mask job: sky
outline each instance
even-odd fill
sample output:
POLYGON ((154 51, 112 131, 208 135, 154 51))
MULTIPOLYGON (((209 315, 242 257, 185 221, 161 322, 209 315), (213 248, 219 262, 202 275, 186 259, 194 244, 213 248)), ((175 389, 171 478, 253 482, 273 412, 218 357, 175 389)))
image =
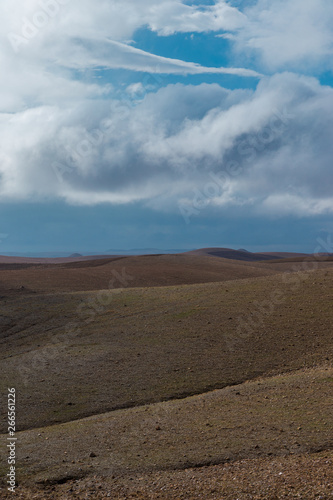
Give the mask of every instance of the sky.
POLYGON ((268 250, 313 252, 321 241, 328 241, 333 231, 333 87, 333 3, 322 0, 158 0, 2 0, 0 9, 0 253, 78 252, 103 253, 111 249, 188 249, 217 246, 262 251, 268 250))

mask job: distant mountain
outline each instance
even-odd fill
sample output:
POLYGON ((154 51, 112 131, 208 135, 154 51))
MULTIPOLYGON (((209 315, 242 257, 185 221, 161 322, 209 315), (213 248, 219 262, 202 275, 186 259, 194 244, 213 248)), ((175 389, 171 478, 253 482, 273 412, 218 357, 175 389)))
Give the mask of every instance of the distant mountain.
MULTIPOLYGON (((103 252, 84 252, 80 253, 60 252, 24 252, 4 252, 0 257, 0 262, 25 262, 28 260, 42 261, 44 259, 49 261, 57 259, 60 261, 67 262, 71 260, 79 260, 100 259, 118 256, 162 255, 183 254, 206 256, 211 256, 234 260, 253 262, 258 261, 266 261, 271 260, 301 258, 309 256, 309 254, 288 252, 251 252, 242 248, 237 250, 229 248, 216 247, 204 248, 191 250, 181 249, 165 249, 147 248, 124 250, 126 249, 110 249, 103 252)), ((324 256, 329 254, 322 253, 320 255, 324 256)))

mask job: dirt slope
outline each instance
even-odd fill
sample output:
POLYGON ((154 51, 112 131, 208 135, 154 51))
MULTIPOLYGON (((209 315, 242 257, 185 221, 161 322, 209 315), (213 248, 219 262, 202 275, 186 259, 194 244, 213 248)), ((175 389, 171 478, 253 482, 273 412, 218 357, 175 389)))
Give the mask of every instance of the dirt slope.
POLYGON ((204 248, 188 252, 189 255, 212 256, 229 259, 236 260, 252 262, 288 258, 305 258, 309 255, 302 253, 280 252, 263 252, 255 253, 247 251, 242 249, 238 250, 226 248, 220 248, 204 248))
POLYGON ((71 498, 70 491, 84 498, 90 485, 94 498, 133 498, 163 498, 167 499, 200 498, 199 493, 210 499, 233 498, 231 494, 241 494, 241 498, 290 498, 286 481, 298 484, 297 495, 303 490, 302 498, 320 498, 319 494, 328 495, 332 490, 330 482, 333 478, 332 466, 332 454, 328 454, 333 445, 331 430, 333 426, 333 407, 332 403, 333 367, 327 366, 253 381, 181 400, 113 412, 61 425, 22 432, 17 435, 20 445, 19 479, 26 484, 37 485, 47 494, 62 491, 62 498, 71 498), (308 475, 315 462, 322 467, 310 482, 308 475), (258 477, 270 466, 270 475, 260 483, 258 477), (303 455, 322 451, 321 457, 303 455), (70 483, 56 491, 54 485, 70 483), (300 455, 297 461, 289 458, 290 454, 300 455), (247 474, 247 478, 239 474, 242 467, 247 474), (212 467, 212 464, 224 464, 223 468, 212 467), (236 473, 240 483, 233 483, 236 473), (297 469, 301 469, 290 474, 290 467, 297 469), (155 488, 156 483, 161 485, 159 489, 155 488), (303 464, 303 478, 300 473, 303 464))
MULTIPOLYGON (((5 395, 9 386, 17 390, 18 476, 21 485, 16 498, 45 498, 184 499, 206 498, 213 500, 303 498, 307 500, 332 498, 333 357, 332 334, 333 262, 323 262, 310 269, 303 262, 255 263, 227 261, 221 257, 175 256, 118 258, 7 270, 2 269, 3 289, 0 298, 0 392, 5 395), (204 279, 209 275, 212 282, 170 286, 167 283, 204 279), (17 286, 23 276, 26 280, 23 290, 17 286), (113 287, 100 291, 111 278, 113 287)), ((6 439, 6 409, 2 405, 0 430, 2 442, 6 439)), ((1 451, 1 478, 6 476, 5 447, 1 451)), ((7 498, 3 481, 0 485, 0 498, 7 498)))
POLYGON ((138 287, 165 286, 185 284, 213 282, 272 275, 279 271, 268 266, 234 261, 207 256, 179 255, 140 256, 136 257, 116 257, 105 259, 92 260, 53 265, 28 266, 24 263, 20 269, 17 264, 8 266, 2 265, 0 272, 0 290, 20 290, 43 292, 64 292, 108 289, 111 281, 112 286, 121 287, 125 286, 138 287), (118 278, 124 274, 129 277, 125 284, 118 278))
POLYGON ((208 284, 139 289, 122 289, 114 291, 47 295, 28 295, 1 301, 1 334, 0 384, 3 390, 15 384, 20 392, 22 413, 19 424, 20 428, 37 427, 49 423, 62 422, 113 409, 189 395, 237 383, 261 375, 309 366, 332 358, 333 290, 333 270, 323 270, 302 275, 292 274, 208 284))

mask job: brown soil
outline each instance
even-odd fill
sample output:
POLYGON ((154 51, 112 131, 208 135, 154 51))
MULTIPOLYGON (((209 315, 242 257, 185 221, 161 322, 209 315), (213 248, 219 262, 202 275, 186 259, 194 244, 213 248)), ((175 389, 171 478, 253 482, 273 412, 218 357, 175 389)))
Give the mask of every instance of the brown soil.
POLYGON ((168 255, 125 257, 117 257, 60 264, 47 264, 35 266, 14 264, 2 265, 0 278, 3 294, 7 291, 22 290, 38 292, 66 292, 108 289, 112 279, 115 287, 149 287, 214 282, 236 279, 263 276, 274 274, 279 271, 266 266, 205 256, 204 257, 185 255, 168 255), (123 275, 124 270, 129 279, 125 285, 114 277, 119 275, 123 275))
MULTIPOLYGON (((18 460, 18 498, 184 498, 233 499, 330 498, 332 494, 332 403, 333 371, 332 367, 333 271, 331 262, 321 262, 313 272, 302 262, 298 272, 291 272, 295 263, 255 263, 227 261, 221 258, 177 255, 118 258, 0 271, 4 285, 0 306, 0 391, 5 395, 8 387, 15 387, 17 392, 18 460), (114 276, 117 280, 109 290, 105 285, 114 276), (23 289, 15 288, 23 277, 26 281, 23 289), (190 280, 212 281, 185 285, 190 280), (127 276, 127 286, 118 279, 127 276), (169 286, 175 279, 178 285, 169 286)), ((1 408, 1 441, 6 439, 6 408, 1 408)), ((1 456, 1 476, 6 476, 6 457, 1 456)), ((0 498, 7 498, 3 483, 0 498)))
POLYGON ((113 498, 161 498, 198 498, 205 492, 205 499, 233 498, 232 494, 245 498, 316 498, 320 495, 327 499, 332 491, 332 480, 333 413, 332 396, 333 367, 327 365, 321 368, 303 370, 266 379, 257 379, 243 384, 180 400, 112 412, 65 424, 17 433, 20 452, 19 482, 24 486, 17 490, 24 492, 26 488, 44 495, 55 492, 62 498, 71 498, 69 493, 91 491, 100 494, 95 498, 105 498, 108 493, 113 498))

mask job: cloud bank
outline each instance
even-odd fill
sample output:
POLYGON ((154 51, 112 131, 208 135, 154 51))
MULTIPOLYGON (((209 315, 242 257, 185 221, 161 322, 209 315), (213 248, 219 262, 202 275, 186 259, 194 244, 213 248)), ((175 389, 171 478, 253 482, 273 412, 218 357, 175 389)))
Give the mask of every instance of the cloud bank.
POLYGON ((320 0, 278 0, 273 3, 266 0, 235 2, 217 1, 212 5, 190 5, 179 0, 104 1, 78 0, 22 0, 5 3, 5 15, 1 18, 0 61, 5 76, 0 83, 0 192, 2 201, 60 198, 71 204, 132 203, 139 200, 158 210, 176 211, 181 206, 196 210, 203 203, 221 210, 246 210, 254 213, 312 215, 333 212, 332 171, 333 88, 320 84, 316 78, 299 74, 307 61, 307 74, 320 66, 327 70, 331 64, 333 7, 320 0), (232 67, 205 67, 194 62, 164 57, 141 50, 131 40, 137 29, 145 27, 164 37, 179 33, 209 33, 230 39, 236 64, 232 67), (255 90, 226 89, 217 84, 186 85, 170 84, 152 92, 149 83, 163 74, 233 74, 245 77, 256 77, 265 71, 255 90), (149 73, 146 80, 130 84, 121 95, 110 82, 87 83, 76 75, 96 69, 120 69, 149 73))

